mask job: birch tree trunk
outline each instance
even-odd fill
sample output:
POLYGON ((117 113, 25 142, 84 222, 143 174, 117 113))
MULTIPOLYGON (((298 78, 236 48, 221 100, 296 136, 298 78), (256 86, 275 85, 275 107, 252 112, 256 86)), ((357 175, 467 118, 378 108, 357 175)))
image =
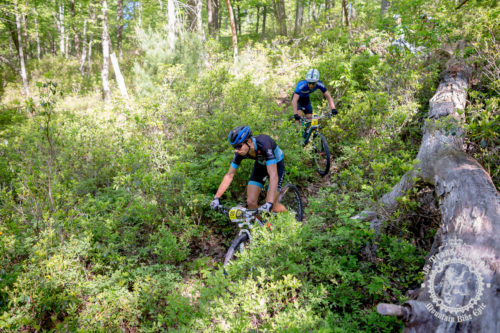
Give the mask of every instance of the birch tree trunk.
POLYGON ((214 34, 214 24, 213 19, 214 21, 213 8, 213 0, 207 0, 207 22, 208 32, 210 36, 213 36, 214 34))
MULTIPOLYGON (((123 15, 123 0, 117 0, 117 26, 116 30, 117 46, 118 57, 122 59, 122 35, 123 27, 122 23, 123 15)), ((162 4, 160 0, 160 4, 162 8, 162 4)))
POLYGON ((304 5, 303 0, 296 0, 296 10, 295 25, 295 29, 294 33, 295 35, 299 35, 301 32, 302 20, 303 22, 304 5))
POLYGON ((82 50, 80 58, 80 63, 79 70, 83 77, 84 73, 84 66, 86 58, 87 46, 86 48, 87 42, 87 18, 85 18, 84 21, 83 31, 82 38, 82 50))
POLYGON ((107 24, 107 0, 102 0, 102 16, 103 14, 102 22, 102 44, 103 64, 101 74, 103 89, 103 95, 105 103, 109 103, 111 99, 111 95, 109 81, 108 79, 109 75, 109 36, 107 24))
POLYGON ((35 35, 36 40, 37 50, 37 60, 40 61, 41 57, 41 49, 39 33, 39 28, 36 10, 35 12, 35 17, 34 17, 36 36, 35 35))
POLYGON ((202 14, 203 4, 202 0, 196 0, 196 15, 197 31, 199 36, 201 40, 205 40, 205 33, 203 27, 202 14))
POLYGON ((70 5, 70 6, 72 17, 71 27, 72 26, 74 40, 75 50, 77 57, 81 57, 80 48, 80 44, 79 35, 76 26, 77 19, 76 15, 75 6, 75 0, 71 0, 70 5))
POLYGON ((18 41, 17 40, 18 51, 18 55, 20 63, 20 71, 21 77, 23 84, 26 98, 30 96, 28 77, 27 74, 24 54, 22 37, 21 20, 20 16, 23 15, 19 11, 18 5, 16 1, 15 6, 15 15, 17 35, 18 41))
MULTIPOLYGON (((380 304, 377 308, 380 313, 387 315, 395 315, 401 317, 405 325, 404 332, 413 333, 441 332, 445 333, 460 332, 500 332, 500 296, 498 292, 500 285, 500 243, 497 238, 500 233, 500 197, 489 175, 478 162, 464 153, 463 129, 458 125, 462 115, 456 110, 465 110, 467 91, 471 70, 460 64, 453 64, 442 76, 441 82, 435 95, 430 101, 429 118, 424 125, 422 142, 417 157, 420 162, 415 170, 405 174, 397 185, 381 199, 384 209, 391 213, 398 207, 397 198, 407 193, 415 183, 417 178, 435 187, 435 195, 438 199, 441 213, 441 225, 436 235, 433 246, 426 260, 424 271, 427 275, 421 288, 412 294, 417 295, 416 300, 410 300, 402 306, 385 304, 380 304)), ((373 214, 371 219, 373 223, 376 218, 373 214)))
POLYGON ((168 0, 167 5, 168 32, 167 37, 169 51, 172 52, 175 50, 176 37, 175 33, 176 25, 176 20, 175 7, 174 0, 168 0))
POLYGON ((58 30, 59 36, 59 47, 61 56, 65 56, 65 38, 64 17, 64 5, 63 1, 60 1, 58 7, 58 12, 56 15, 56 22, 58 30))
POLYGON ((118 61, 116 56, 114 52, 112 52, 110 56, 113 67, 113 68, 115 75, 121 94, 124 99, 128 99, 129 98, 126 87, 124 79, 121 73, 118 61))
POLYGON ((227 8, 230 21, 231 28, 232 34, 233 58, 236 59, 238 55, 237 38, 237 36, 235 22, 232 7, 230 1, 231 0, 225 0, 227 8))

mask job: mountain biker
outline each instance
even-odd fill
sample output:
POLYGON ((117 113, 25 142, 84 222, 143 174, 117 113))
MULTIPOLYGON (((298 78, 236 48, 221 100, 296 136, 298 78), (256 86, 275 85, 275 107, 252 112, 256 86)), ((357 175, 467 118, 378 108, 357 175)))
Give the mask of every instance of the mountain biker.
POLYGON ((238 126, 229 132, 228 139, 230 145, 236 150, 231 164, 228 171, 221 182, 213 200, 210 205, 212 209, 217 210, 220 205, 220 198, 230 185, 239 166, 242 160, 249 158, 255 160, 253 170, 247 188, 247 204, 249 209, 257 209, 261 212, 281 212, 286 211, 286 208, 278 202, 278 198, 282 183, 285 174, 284 157, 283 153, 274 140, 267 135, 262 134, 253 137, 249 126, 238 126), (258 208, 258 198, 268 176, 269 176, 269 186, 266 198, 266 203, 258 208))
POLYGON ((316 69, 310 69, 307 73, 305 79, 299 82, 296 87, 292 100, 292 104, 294 115, 295 120, 300 120, 302 113, 298 114, 304 110, 306 117, 309 121, 312 117, 312 106, 310 100, 309 94, 313 92, 318 89, 320 89, 324 97, 326 98, 331 109, 331 115, 337 115, 338 111, 336 110, 335 105, 332 98, 330 94, 327 90, 325 86, 319 79, 319 71, 316 69))

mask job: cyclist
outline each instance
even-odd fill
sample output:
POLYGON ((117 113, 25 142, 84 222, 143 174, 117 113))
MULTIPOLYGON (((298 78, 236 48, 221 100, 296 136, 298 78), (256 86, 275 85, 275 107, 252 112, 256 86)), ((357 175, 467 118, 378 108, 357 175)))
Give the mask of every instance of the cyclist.
POLYGON ((312 106, 310 100, 309 94, 313 92, 319 88, 327 100, 331 109, 331 113, 333 116, 339 114, 335 107, 333 100, 330 94, 327 90, 325 86, 319 79, 319 71, 316 69, 310 69, 307 73, 305 79, 299 82, 296 87, 292 100, 292 104, 294 115, 295 120, 299 121, 302 115, 301 110, 304 110, 307 119, 312 119, 312 106))
POLYGON ((228 139, 230 145, 236 150, 231 164, 228 171, 221 182, 213 200, 210 205, 215 211, 219 208, 221 197, 230 185, 239 166, 242 160, 249 158, 255 160, 253 170, 247 188, 247 205, 249 209, 257 209, 261 212, 283 212, 287 209, 277 201, 285 173, 284 158, 283 153, 274 140, 267 135, 262 134, 253 137, 249 126, 238 126, 229 132, 228 139), (258 198, 268 176, 269 176, 269 186, 266 198, 266 203, 258 208, 258 198))

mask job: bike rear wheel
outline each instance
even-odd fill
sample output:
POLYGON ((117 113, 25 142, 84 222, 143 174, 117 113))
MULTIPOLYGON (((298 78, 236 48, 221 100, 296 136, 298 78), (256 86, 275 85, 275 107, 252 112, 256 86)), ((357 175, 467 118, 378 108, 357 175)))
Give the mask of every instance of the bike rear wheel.
POLYGON ((313 142, 314 151, 313 156, 317 171, 321 176, 325 176, 329 172, 330 166, 330 154, 328 145, 325 137, 320 133, 315 133, 313 137, 312 144, 313 142))
POLYGON ((241 233, 232 243, 226 254, 224 262, 224 266, 228 265, 231 261, 235 259, 244 249, 244 244, 249 241, 249 238, 247 233, 241 233))
POLYGON ((280 192, 279 199, 279 203, 283 204, 288 211, 294 212, 296 218, 298 222, 302 221, 303 217, 303 208, 299 190, 298 191, 297 187, 291 184, 286 184, 288 185, 283 186, 280 192))

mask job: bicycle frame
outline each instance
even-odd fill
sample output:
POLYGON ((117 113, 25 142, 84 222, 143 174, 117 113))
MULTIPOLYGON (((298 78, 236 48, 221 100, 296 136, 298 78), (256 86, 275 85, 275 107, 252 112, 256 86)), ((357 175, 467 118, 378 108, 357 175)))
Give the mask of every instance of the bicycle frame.
POLYGON ((319 120, 329 117, 329 115, 325 115, 319 116, 314 114, 311 120, 309 120, 304 117, 302 117, 301 121, 301 125, 304 126, 303 132, 302 135, 304 139, 304 146, 308 144, 311 137, 315 130, 316 131, 320 131, 321 129, 321 125, 319 124, 319 120))
MULTIPOLYGON (((232 222, 237 223, 240 230, 239 235, 246 232, 251 242, 252 238, 250 232, 256 224, 259 226, 265 226, 264 222, 258 214, 258 210, 254 209, 250 209, 240 206, 236 206, 229 209, 224 206, 220 208, 220 211, 227 215, 232 222)), ((270 226, 269 222, 267 225, 270 226)))

